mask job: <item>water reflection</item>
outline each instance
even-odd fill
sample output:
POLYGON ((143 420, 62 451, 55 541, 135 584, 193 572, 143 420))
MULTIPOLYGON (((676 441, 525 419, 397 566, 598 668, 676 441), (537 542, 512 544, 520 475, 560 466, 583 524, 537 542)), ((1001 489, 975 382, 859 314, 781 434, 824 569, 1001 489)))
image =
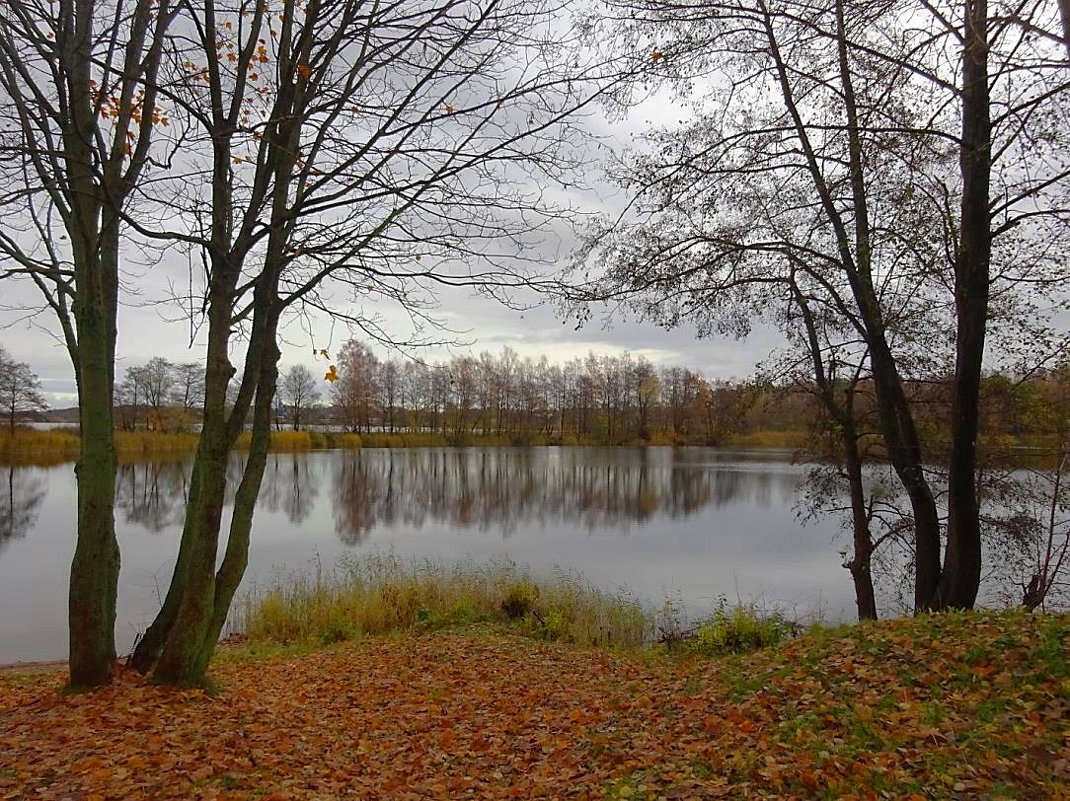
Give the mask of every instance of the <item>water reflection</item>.
MULTIPOLYGON (((775 455, 748 456, 702 448, 545 448, 439 449, 341 451, 270 455, 258 504, 246 588, 282 573, 333 566, 345 554, 383 549, 413 560, 511 559, 546 573, 557 565, 577 570, 598 586, 611 591, 623 587, 657 606, 669 596, 690 610, 708 610, 723 593, 801 604, 802 609, 851 610, 851 594, 833 541, 840 534, 835 524, 801 528, 791 508, 802 469, 775 455)), ((70 464, 51 468, 0 468, 0 570, 0 661, 63 658, 66 654, 66 583, 74 547, 77 489, 70 464)), ((118 474, 116 526, 123 560, 117 604, 119 648, 127 648, 155 615, 177 554, 191 472, 190 460, 123 465, 118 474)), ((227 504, 231 503, 247 455, 235 453, 229 465, 227 504)))
POLYGON ((21 538, 35 525, 40 507, 47 494, 46 480, 34 468, 8 466, 2 470, 6 475, 0 495, 0 552, 12 539, 21 538))
MULTIPOLYGON (((295 525, 303 524, 311 513, 319 496, 322 479, 322 462, 310 460, 306 454, 275 454, 268 461, 258 502, 261 507, 270 511, 284 514, 289 522, 295 525)), ((237 480, 231 480, 231 486, 236 486, 237 480)))
MULTIPOLYGON (((704 508, 739 503, 762 507, 790 505, 799 474, 793 470, 760 469, 738 458, 711 458, 709 450, 638 448, 383 449, 270 455, 257 507, 282 516, 295 527, 306 523, 320 504, 322 491, 327 486, 335 530, 342 543, 355 545, 365 541, 378 527, 447 525, 512 534, 522 528, 570 523, 592 531, 603 529, 627 530, 628 525, 692 516, 704 508)), ((116 506, 120 521, 155 534, 181 527, 191 475, 191 460, 122 464, 117 473, 116 506)), ((34 526, 34 512, 47 490, 47 481, 36 468, 6 467, 7 489, 1 507, 0 537, 4 542, 34 526)), ((227 506, 231 505, 244 466, 245 454, 234 454, 228 469, 227 506)))
POLYGON ((692 515, 705 507, 744 501, 761 506, 773 504, 774 492, 782 499, 790 499, 798 477, 793 472, 758 472, 732 463, 716 464, 677 458, 671 449, 575 449, 434 449, 350 452, 339 454, 332 472, 331 497, 337 534, 347 544, 361 543, 377 528, 401 524, 416 528, 437 524, 500 530, 504 536, 533 525, 544 527, 558 523, 579 523, 589 531, 646 522, 659 517, 676 518, 692 515))
POLYGON ((116 479, 116 510, 126 523, 136 525, 156 535, 173 526, 182 524, 189 485, 190 463, 186 461, 127 463, 119 466, 116 479))

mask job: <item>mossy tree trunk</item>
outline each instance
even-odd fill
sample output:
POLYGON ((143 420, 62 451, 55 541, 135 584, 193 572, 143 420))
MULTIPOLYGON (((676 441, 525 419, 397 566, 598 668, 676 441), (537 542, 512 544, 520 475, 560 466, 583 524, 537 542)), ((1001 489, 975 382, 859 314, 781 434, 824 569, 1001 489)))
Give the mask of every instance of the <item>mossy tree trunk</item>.
MULTIPOLYGON (((183 547, 187 554, 182 576, 176 573, 171 591, 178 598, 172 620, 160 622, 166 632, 155 664, 154 677, 158 682, 191 686, 201 683, 234 594, 245 570, 255 501, 262 481, 270 439, 270 415, 273 402, 279 352, 275 341, 278 317, 271 303, 267 302, 255 317, 247 354, 243 388, 255 387, 253 435, 236 496, 226 553, 217 578, 216 568, 229 450, 242 427, 230 427, 225 416, 207 414, 202 439, 209 443, 197 453, 200 485, 196 502, 187 506, 187 527, 183 535, 183 547)), ((213 380, 211 389, 219 396, 211 398, 212 404, 225 400, 226 382, 220 387, 213 380)), ((270 285, 262 294, 270 296, 275 291, 270 285)))
POLYGON ((77 292, 74 308, 78 342, 77 376, 79 393, 80 451, 76 467, 78 536, 70 574, 69 603, 69 674, 72 687, 93 687, 110 682, 116 657, 114 630, 120 558, 114 523, 116 458, 113 427, 113 372, 116 334, 115 315, 117 304, 117 225, 112 225, 107 233, 112 237, 108 248, 99 248, 95 242, 83 241, 75 246, 83 252, 82 258, 76 258, 77 292))

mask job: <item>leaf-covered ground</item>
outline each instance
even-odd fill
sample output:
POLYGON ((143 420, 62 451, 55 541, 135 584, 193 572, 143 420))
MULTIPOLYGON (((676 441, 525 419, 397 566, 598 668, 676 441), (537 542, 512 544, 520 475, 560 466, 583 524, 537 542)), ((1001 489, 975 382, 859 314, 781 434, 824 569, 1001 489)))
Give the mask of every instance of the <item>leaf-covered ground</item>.
POLYGON ((1070 799, 1068 617, 958 615, 876 624, 814 634, 772 649, 739 657, 696 659, 611 654, 480 631, 450 631, 368 641, 300 655, 226 657, 216 667, 217 695, 160 689, 126 673, 115 687, 87 695, 61 695, 61 675, 0 678, 0 799, 164 799, 745 798, 1070 799))

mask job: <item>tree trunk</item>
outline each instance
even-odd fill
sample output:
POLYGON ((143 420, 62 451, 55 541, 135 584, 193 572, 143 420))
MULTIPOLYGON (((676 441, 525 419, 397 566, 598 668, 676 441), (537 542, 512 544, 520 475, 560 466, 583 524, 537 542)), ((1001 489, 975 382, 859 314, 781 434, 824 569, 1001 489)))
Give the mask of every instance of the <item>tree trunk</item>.
POLYGON ((940 522, 935 500, 923 470, 923 463, 919 437, 899 374, 885 342, 881 341, 872 350, 873 376, 877 399, 877 409, 889 460, 907 494, 914 520, 915 564, 915 611, 919 612, 930 608, 941 576, 940 553, 940 522))
POLYGON ((872 577, 872 561, 873 545, 867 512, 861 459, 858 450, 858 437, 852 421, 850 425, 842 428, 845 468, 848 476, 852 513, 853 550, 852 557, 847 566, 851 574, 855 591, 858 620, 876 620, 878 616, 872 577))
POLYGON ((835 232, 838 249, 861 323, 861 332, 869 349, 878 415, 890 462, 908 496, 915 522, 915 609, 920 612, 932 600, 940 577, 940 525, 935 500, 924 474, 920 440, 896 361, 889 344, 879 298, 872 281, 870 230, 863 144, 848 54, 844 3, 840 0, 836 5, 840 81, 843 89, 848 137, 850 182, 853 204, 853 218, 849 219, 840 210, 822 171, 822 164, 812 145, 788 77, 790 73, 770 21, 766 20, 767 41, 776 64, 783 98, 796 130, 817 192, 829 221, 835 232))
POLYGON ((162 663, 170 643, 170 659, 179 659, 180 642, 175 641, 175 629, 199 625, 196 621, 208 615, 204 608, 191 608, 191 596, 203 597, 207 594, 210 606, 210 580, 215 568, 216 548, 225 498, 227 459, 240 427, 233 422, 244 417, 243 399, 239 398, 228 418, 226 407, 226 391, 234 372, 228 353, 231 331, 230 313, 234 271, 229 269, 225 259, 217 259, 213 269, 216 281, 210 294, 208 340, 203 421, 191 480, 181 544, 176 565, 164 604, 135 651, 131 663, 138 671, 147 672, 156 667, 156 676, 166 682, 169 670, 162 663))
MULTIPOLYGON (((237 538, 229 544, 219 576, 224 584, 217 585, 216 564, 226 483, 227 454, 241 428, 234 420, 245 420, 249 402, 240 398, 229 421, 223 413, 226 389, 232 370, 226 356, 227 333, 221 333, 216 342, 220 346, 209 358, 217 366, 206 374, 206 414, 198 462, 203 462, 198 502, 187 508, 188 558, 177 607, 155 666, 154 677, 159 682, 184 686, 202 684, 214 644, 246 564, 253 510, 262 479, 270 437, 270 416, 273 402, 278 351, 275 341, 277 318, 270 301, 275 286, 266 281, 256 289, 256 306, 240 396, 248 397, 255 384, 256 398, 253 439, 236 500, 230 533, 237 538), (260 389, 259 382, 268 369, 270 386, 260 389)), ((230 304, 216 303, 212 308, 219 313, 220 332, 228 332, 230 304)))
POLYGON ((232 601, 246 569, 254 512, 264 473, 270 445, 270 420, 278 374, 277 364, 280 353, 274 340, 277 323, 277 317, 269 325, 270 338, 262 358, 253 415, 252 436, 248 458, 236 495, 227 546, 223 561, 217 573, 213 614, 203 642, 199 659, 194 668, 199 677, 203 677, 227 619, 232 601))
POLYGON ((69 683, 76 688, 98 686, 110 683, 116 658, 114 631, 120 558, 114 523, 115 478, 117 465, 113 424, 113 381, 116 330, 114 312, 117 302, 118 226, 113 219, 99 241, 79 240, 76 264, 76 318, 78 346, 78 379, 80 426, 80 452, 76 468, 78 537, 70 575, 69 606, 69 683))
POLYGON ((815 381, 830 421, 837 426, 844 465, 848 478, 852 517, 852 557, 846 566, 852 574, 859 620, 878 619, 871 569, 873 546, 866 501, 862 459, 859 449, 859 437, 855 421, 853 400, 857 385, 858 375, 847 388, 844 402, 837 402, 835 381, 826 370, 817 325, 807 298, 796 283, 793 272, 791 290, 802 317, 815 381))
POLYGON ((934 608, 972 608, 977 598, 981 574, 981 538, 976 480, 981 374, 986 335, 990 279, 991 233, 990 205, 991 129, 987 60, 987 0, 966 0, 964 33, 961 168, 963 183, 959 247, 955 267, 955 293, 957 318, 956 359, 951 427, 952 435, 948 492, 948 534, 942 576, 932 604, 934 608))

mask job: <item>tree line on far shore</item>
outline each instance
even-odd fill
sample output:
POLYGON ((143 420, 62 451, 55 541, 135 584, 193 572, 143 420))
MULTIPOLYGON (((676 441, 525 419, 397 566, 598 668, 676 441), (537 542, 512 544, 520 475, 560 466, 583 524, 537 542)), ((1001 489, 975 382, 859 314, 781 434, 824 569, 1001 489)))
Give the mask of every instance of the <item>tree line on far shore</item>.
MULTIPOLYGON (((457 355, 447 361, 430 362, 401 357, 381 358, 356 339, 345 342, 338 354, 338 379, 321 392, 324 382, 306 363, 293 364, 281 372, 274 414, 275 429, 326 429, 361 434, 434 434, 450 444, 727 445, 735 443, 806 448, 813 455, 833 456, 830 429, 815 386, 805 381, 737 380, 706 379, 699 371, 679 366, 656 366, 644 355, 592 353, 563 362, 520 355, 506 346, 499 354, 457 355)), ((1070 425, 1070 364, 1017 376, 991 371, 982 381, 981 431, 988 454, 997 460, 1009 456, 1008 448, 1032 447, 1038 456, 1056 452, 1070 425)), ((116 429, 126 431, 196 432, 204 365, 155 357, 127 368, 117 388, 116 429)), ((908 383, 910 399, 923 426, 930 461, 938 462, 946 451, 948 434, 945 423, 952 399, 947 379, 937 376, 908 383)), ((10 407, 25 412, 46 408, 31 367, 0 353, 0 400, 6 415, 10 407)), ((860 434, 869 437, 873 459, 880 460, 880 440, 871 387, 859 386, 856 410, 860 434)))

